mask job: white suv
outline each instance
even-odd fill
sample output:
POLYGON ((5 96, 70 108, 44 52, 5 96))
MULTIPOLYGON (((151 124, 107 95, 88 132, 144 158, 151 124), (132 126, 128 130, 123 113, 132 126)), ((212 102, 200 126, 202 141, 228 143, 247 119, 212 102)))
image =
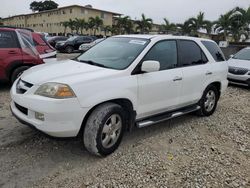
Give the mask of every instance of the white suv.
POLYGON ((181 115, 196 111, 199 115, 208 116, 214 113, 220 95, 227 87, 228 83, 227 78, 228 66, 221 51, 215 42, 205 39, 175 36, 153 35, 127 35, 108 38, 73 60, 69 60, 34 67, 25 72, 14 84, 11 90, 11 109, 16 118, 20 121, 52 136, 59 137, 72 137, 80 135, 87 150, 94 154, 104 156, 113 152, 119 145, 125 130, 130 130, 135 126, 140 128, 173 118, 181 115))

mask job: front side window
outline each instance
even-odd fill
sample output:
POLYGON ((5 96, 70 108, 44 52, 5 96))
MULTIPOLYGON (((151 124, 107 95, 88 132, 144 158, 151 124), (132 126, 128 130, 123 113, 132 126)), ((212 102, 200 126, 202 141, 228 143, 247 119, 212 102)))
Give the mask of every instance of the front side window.
POLYGON ((221 50, 217 45, 216 43, 208 41, 202 41, 202 43, 207 49, 213 57, 216 62, 225 61, 225 58, 221 50))
POLYGON ((162 41, 160 42, 159 42, 151 48, 151 49, 144 58, 143 61, 151 60, 158 61, 160 64, 160 70, 164 70, 173 68, 177 67, 177 46, 176 41, 162 41))
POLYGON ((0 31, 0 48, 18 48, 18 44, 16 36, 14 32, 8 31, 0 31))
POLYGON ((248 48, 246 48, 240 51, 236 54, 233 56, 233 59, 248 60, 250 60, 250 49, 248 48))
POLYGON ((148 44, 150 41, 146 39, 128 38, 120 37, 122 38, 116 37, 112 38, 109 38, 100 43, 99 43, 93 47, 77 58, 76 57, 76 61, 77 61, 103 67, 119 70, 122 70, 126 68, 133 63, 133 62, 144 49, 148 44))
POLYGON ((181 66, 187 66, 198 65, 203 64, 207 62, 207 59, 205 55, 202 51, 200 47, 193 41, 183 40, 184 41, 179 41, 179 52, 178 50, 179 58, 179 62, 181 66))

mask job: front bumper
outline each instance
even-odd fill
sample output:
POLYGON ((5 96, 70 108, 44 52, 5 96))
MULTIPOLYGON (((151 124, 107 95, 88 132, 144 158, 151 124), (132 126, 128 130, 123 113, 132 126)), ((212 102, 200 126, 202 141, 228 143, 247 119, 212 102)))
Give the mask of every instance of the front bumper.
POLYGON ((27 93, 21 94, 16 93, 16 81, 11 90, 11 96, 12 100, 10 106, 12 112, 21 123, 29 125, 51 136, 56 137, 73 137, 77 136, 82 124, 83 120, 89 109, 81 107, 77 99, 78 98, 66 99, 53 99, 45 97, 39 96, 33 94, 37 88, 35 85, 26 92, 27 93), (37 112, 44 114, 44 121, 36 119, 35 114, 37 112), (26 114, 24 110, 20 110, 20 107, 26 110, 27 112, 26 114))
POLYGON ((228 79, 230 83, 232 83, 240 85, 250 86, 250 75, 247 74, 243 75, 237 75, 229 73, 228 74, 228 79))

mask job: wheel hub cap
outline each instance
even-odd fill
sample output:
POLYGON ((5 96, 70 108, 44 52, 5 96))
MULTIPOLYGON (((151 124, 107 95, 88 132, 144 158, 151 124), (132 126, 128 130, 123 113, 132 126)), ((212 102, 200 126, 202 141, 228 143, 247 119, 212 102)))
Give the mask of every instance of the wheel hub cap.
POLYGON ((120 135, 122 127, 122 123, 120 115, 116 114, 114 114, 110 116, 104 125, 102 132, 102 144, 104 148, 109 148, 113 146, 117 141, 120 135))
POLYGON ((214 108, 216 101, 216 99, 215 92, 211 90, 207 93, 205 103, 205 108, 207 112, 209 112, 214 108))

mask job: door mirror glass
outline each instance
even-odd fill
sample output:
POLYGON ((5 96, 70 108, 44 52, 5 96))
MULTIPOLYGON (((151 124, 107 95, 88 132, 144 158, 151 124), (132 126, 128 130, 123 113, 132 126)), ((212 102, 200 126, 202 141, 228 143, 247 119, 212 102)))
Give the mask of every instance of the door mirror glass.
POLYGON ((160 70, 160 63, 157 61, 147 60, 149 61, 145 61, 142 63, 141 70, 143 72, 156 72, 160 70))

